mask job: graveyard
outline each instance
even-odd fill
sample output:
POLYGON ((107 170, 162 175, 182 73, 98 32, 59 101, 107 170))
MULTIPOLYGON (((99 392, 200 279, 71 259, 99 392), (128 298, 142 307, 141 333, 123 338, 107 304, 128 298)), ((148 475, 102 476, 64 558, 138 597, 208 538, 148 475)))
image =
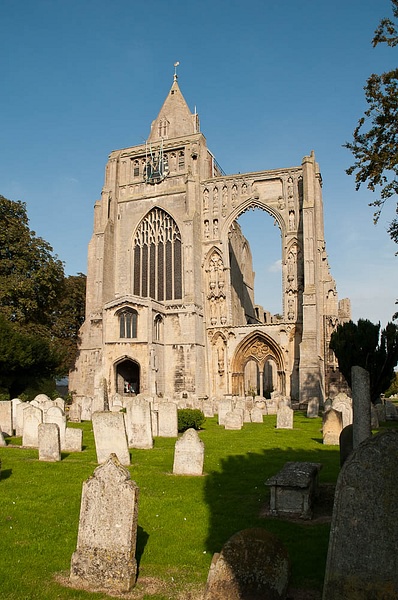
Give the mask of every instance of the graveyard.
MULTIPOLYGON (((306 412, 295 410, 293 429, 277 428, 277 415, 265 415, 262 423, 246 423, 239 431, 218 425, 217 417, 207 418, 199 435, 204 447, 204 474, 194 476, 173 474, 173 465, 176 437, 154 437, 152 449, 130 448, 130 464, 126 467, 139 489, 137 544, 137 582, 132 591, 113 596, 141 600, 202 599, 213 554, 220 551, 229 538, 243 529, 260 528, 277 535, 288 551, 291 562, 289 598, 320 600, 325 574, 334 487, 340 470, 339 446, 322 444, 322 417, 308 418, 306 412), (273 515, 270 511, 270 489, 266 482, 280 471, 288 461, 319 463, 319 494, 312 519, 299 519, 273 515)), ((40 461, 37 448, 21 448, 22 437, 4 437, 8 446, 0 448, 1 469, 0 488, 2 551, 0 576, 3 600, 106 599, 112 594, 72 588, 69 579, 71 558, 76 549, 82 486, 98 466, 92 421, 79 423, 68 422, 68 428, 83 430, 82 452, 62 450, 61 460, 52 462, 40 461)))

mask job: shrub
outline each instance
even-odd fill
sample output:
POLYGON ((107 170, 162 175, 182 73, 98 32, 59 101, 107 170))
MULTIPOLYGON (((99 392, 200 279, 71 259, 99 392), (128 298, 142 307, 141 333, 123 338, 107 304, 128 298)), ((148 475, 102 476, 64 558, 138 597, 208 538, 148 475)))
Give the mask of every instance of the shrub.
POLYGON ((178 409, 178 431, 183 432, 190 428, 195 428, 193 429, 199 430, 203 424, 205 420, 204 414, 201 410, 197 409, 178 409))

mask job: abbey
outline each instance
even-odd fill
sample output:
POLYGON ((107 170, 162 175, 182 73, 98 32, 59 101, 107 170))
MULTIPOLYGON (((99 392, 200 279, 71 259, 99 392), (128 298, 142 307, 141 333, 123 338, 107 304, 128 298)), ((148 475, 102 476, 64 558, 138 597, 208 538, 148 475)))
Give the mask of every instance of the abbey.
POLYGON ((96 395, 105 385, 108 395, 139 393, 166 398, 244 396, 251 392, 264 397, 275 390, 301 402, 333 396, 340 388, 335 358, 329 348, 330 336, 337 323, 350 319, 350 300, 338 301, 335 282, 330 273, 325 247, 321 175, 313 153, 304 157, 300 166, 226 176, 221 170, 200 131, 198 115, 190 111, 181 92, 175 74, 172 86, 144 144, 112 152, 109 157, 101 199, 94 204, 94 230, 88 251, 86 318, 80 333, 81 342, 75 369, 70 373, 69 386, 77 398, 96 395), (253 207, 271 214, 281 233, 283 315, 272 315, 254 302, 254 277, 250 247, 237 222, 239 215, 253 207))

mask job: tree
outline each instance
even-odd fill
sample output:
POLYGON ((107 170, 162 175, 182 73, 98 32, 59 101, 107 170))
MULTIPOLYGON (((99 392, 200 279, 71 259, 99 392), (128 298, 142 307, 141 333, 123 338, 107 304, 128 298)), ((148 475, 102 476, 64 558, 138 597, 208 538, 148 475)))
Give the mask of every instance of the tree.
POLYGON ((359 366, 367 370, 370 376, 370 393, 372 402, 375 403, 381 394, 389 388, 395 376, 394 368, 398 362, 398 325, 390 323, 380 332, 380 323, 376 325, 367 320, 359 319, 357 324, 351 321, 338 325, 336 331, 331 334, 330 347, 334 352, 338 361, 339 369, 351 388, 351 367, 359 366))
MULTIPOLYGON (((364 88, 366 100, 369 106, 364 115, 359 121, 353 135, 353 142, 344 144, 353 154, 355 162, 346 172, 351 175, 355 172, 356 190, 365 182, 369 190, 374 191, 380 187, 380 197, 369 205, 375 207, 374 222, 378 222, 384 203, 398 192, 398 68, 393 70, 380 74, 371 74, 364 88)), ((398 32, 395 24, 390 18, 383 18, 376 30, 372 43, 374 48, 380 43, 386 43, 392 48, 398 44, 398 32)), ((388 233, 394 242, 398 244, 398 216, 390 222, 388 233)), ((391 0, 394 18, 398 20, 398 0, 391 0)), ((395 209, 398 215, 398 202, 395 209)))
POLYGON ((61 293, 64 282, 64 275, 63 264, 57 257, 52 255, 52 247, 44 240, 29 229, 25 203, 12 201, 0 196, 0 311, 9 321, 23 325, 28 330, 48 334, 52 327, 56 316, 56 306, 61 293))
POLYGON ((6 320, 4 316, 0 314, 0 386, 8 391, 10 398, 16 397, 30 385, 38 384, 45 379, 52 378, 56 376, 60 361, 60 357, 49 341, 42 337, 20 331, 16 325, 6 320))
POLYGON ((3 343, 9 331, 13 342, 0 368, 0 385, 9 389, 11 384, 15 394, 15 385, 18 380, 19 393, 29 385, 41 380, 45 377, 66 375, 73 365, 76 356, 79 328, 84 319, 85 291, 85 276, 80 273, 75 276, 65 277, 63 263, 54 255, 51 245, 30 230, 25 203, 11 201, 0 195, 0 315, 2 319, 3 343), (27 358, 29 352, 37 354, 37 360, 27 358), (5 323, 12 325, 12 330, 6 328, 5 323), (15 374, 18 370, 18 359, 20 367, 18 378, 15 374), (26 353, 21 350, 22 345, 26 345, 26 353), (35 366, 28 369, 28 363, 35 366), (8 377, 7 368, 11 371, 8 377), (35 336, 35 344, 31 334, 35 336))

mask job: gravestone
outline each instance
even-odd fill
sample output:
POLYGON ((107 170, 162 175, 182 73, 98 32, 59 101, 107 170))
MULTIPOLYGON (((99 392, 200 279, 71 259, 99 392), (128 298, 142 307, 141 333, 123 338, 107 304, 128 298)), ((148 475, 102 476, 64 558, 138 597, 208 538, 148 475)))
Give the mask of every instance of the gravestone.
POLYGON ((18 398, 13 398, 11 401, 12 422, 12 427, 14 432, 16 431, 17 427, 17 406, 23 402, 18 398))
POLYGON ((202 475, 203 471, 204 455, 204 444, 195 429, 191 428, 184 432, 181 438, 178 439, 175 445, 173 469, 173 474, 186 475, 202 475))
POLYGON ((204 416, 210 418, 214 417, 214 409, 213 402, 210 400, 204 400, 203 403, 203 410, 204 416))
POLYGON ((243 422, 246 423, 250 423, 251 421, 251 414, 249 409, 245 409, 244 412, 243 422))
POLYGON ((56 462, 61 460, 61 452, 59 428, 56 423, 40 423, 38 426, 38 440, 39 460, 41 461, 56 462))
POLYGON ((351 380, 353 415, 353 447, 355 448, 364 440, 371 436, 371 408, 370 385, 370 375, 368 371, 358 365, 351 368, 351 380))
POLYGON ((341 412, 330 408, 323 416, 323 425, 322 429, 323 435, 323 444, 328 445, 339 445, 340 434, 343 428, 342 421, 342 416, 341 412))
POLYGON ((4 434, 1 429, 1 426, 0 429, 0 447, 4 447, 7 446, 6 440, 5 439, 4 434))
POLYGON ((121 464, 126 466, 130 465, 130 456, 128 446, 123 413, 103 412, 95 412, 92 416, 92 422, 98 463, 104 463, 112 453, 116 454, 121 464))
POLYGON ((39 405, 47 402, 51 402, 51 399, 45 394, 39 394, 37 395, 36 395, 32 402, 38 403, 39 405))
POLYGON ((83 484, 77 545, 71 559, 70 581, 72 585, 87 587, 94 590, 103 589, 113 592, 129 592, 136 582, 137 566, 135 556, 138 520, 138 500, 139 490, 137 484, 131 480, 129 472, 120 463, 115 454, 112 454, 104 464, 96 468, 92 476, 83 484))
POLYGON ((379 422, 385 422, 386 420, 386 408, 384 404, 378 403, 380 404, 376 404, 375 407, 377 414, 379 422))
POLYGON ((226 413, 224 420, 224 425, 226 430, 239 430, 241 429, 243 424, 243 420, 241 414, 233 410, 231 411, 226 413))
POLYGON ((372 402, 371 405, 371 429, 378 429, 380 425, 379 424, 379 420, 377 411, 374 404, 372 402))
POLYGON ((261 528, 254 528, 241 531, 232 536, 224 545, 220 553, 214 555, 210 568, 203 600, 284 600, 286 597, 291 567, 288 552, 276 535, 261 528))
POLYGON ((351 424, 342 429, 339 439, 340 453, 340 466, 342 467, 344 463, 353 451, 353 425, 351 424))
POLYGON ((257 407, 254 407, 251 411, 250 415, 251 417, 251 422, 256 423, 263 423, 263 413, 261 409, 257 407))
POLYGON ((63 398, 57 397, 53 402, 54 405, 59 407, 64 413, 65 411, 65 401, 63 398))
POLYGON ((277 417, 276 428, 279 429, 293 429, 293 417, 294 411, 287 405, 282 405, 279 406, 277 413, 277 417))
POLYGON ((398 432, 394 430, 387 430, 366 439, 354 450, 342 467, 337 482, 329 542, 323 596, 323 600, 336 600, 356 598, 363 600, 372 600, 379 598, 386 600, 396 600, 398 596, 398 575, 396 541, 398 537, 398 432))
POLYGON ((15 435, 19 437, 23 435, 23 425, 24 417, 23 419, 24 410, 31 405, 27 402, 22 402, 16 405, 15 418, 15 435))
POLYGON ((221 399, 218 404, 218 424, 221 425, 225 425, 225 418, 227 413, 232 411, 233 408, 231 399, 221 399))
POLYGON ((54 423, 58 425, 59 429, 59 435, 60 439, 61 449, 64 449, 65 441, 66 419, 65 413, 63 411, 58 405, 52 405, 43 416, 43 421, 46 423, 54 423))
POLYGON ((82 452, 83 431, 80 429, 71 428, 67 427, 65 431, 64 451, 69 452, 82 452))
POLYGON ((158 437, 178 437, 178 422, 177 407, 174 402, 160 402, 158 406, 158 437))
POLYGON ((81 403, 81 410, 82 408, 81 416, 81 420, 84 421, 90 421, 92 417, 92 398, 90 397, 83 397, 81 403))
POLYGON ((43 422, 43 414, 41 410, 35 406, 30 404, 24 409, 23 416, 23 424, 22 445, 26 447, 31 447, 38 448, 38 425, 43 422))
POLYGON ((76 402, 69 407, 69 421, 76 423, 80 423, 81 421, 82 410, 80 405, 76 402))
POLYGON ((11 436, 13 435, 12 414, 12 406, 11 401, 7 400, 8 401, 0 401, 0 426, 4 434, 11 436))
POLYGON ((332 404, 332 408, 342 413, 342 424, 343 428, 348 425, 352 424, 353 420, 352 399, 344 393, 339 393, 333 400, 332 404))
POLYGON ((276 397, 270 399, 266 399, 264 403, 263 414, 270 415, 275 415, 277 411, 278 406, 278 402, 280 398, 280 396, 274 396, 276 397))
POLYGON ((151 425, 152 437, 157 437, 159 434, 159 425, 158 410, 157 406, 155 409, 152 405, 151 410, 151 425))
POLYGON ((385 405, 384 403, 386 414, 386 420, 394 420, 392 421, 398 420, 398 412, 396 407, 394 403, 388 400, 385 400, 385 405))
POLYGON ((307 418, 315 418, 319 416, 319 398, 315 397, 313 397, 309 399, 307 407, 307 418))
POLYGON ((126 413, 125 418, 127 438, 129 447, 141 449, 149 449, 153 448, 153 443, 151 417, 151 408, 149 402, 144 399, 135 397, 130 399, 128 403, 126 403, 126 413))

